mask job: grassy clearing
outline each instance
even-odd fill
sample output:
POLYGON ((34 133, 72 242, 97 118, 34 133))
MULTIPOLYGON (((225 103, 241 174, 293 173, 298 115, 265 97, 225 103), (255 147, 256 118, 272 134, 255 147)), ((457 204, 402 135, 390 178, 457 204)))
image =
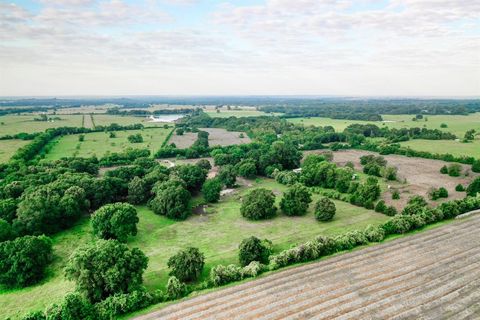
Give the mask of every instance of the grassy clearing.
POLYGON ((294 123, 303 123, 304 125, 325 126, 333 126, 338 131, 342 131, 349 125, 354 123, 365 124, 375 124, 378 126, 385 126, 390 128, 394 128, 425 127, 431 129, 439 129, 447 132, 451 132, 462 138, 466 131, 470 129, 474 129, 480 132, 480 112, 466 116, 456 115, 439 115, 425 116, 427 121, 424 120, 412 121, 413 115, 382 115, 385 122, 376 122, 349 120, 333 119, 317 117, 305 118, 292 118, 288 120, 294 123), (442 123, 447 124, 447 128, 439 128, 442 123))
POLYGON ((79 142, 79 135, 69 135, 61 137, 53 141, 53 145, 50 151, 45 158, 47 160, 57 160, 63 157, 69 157, 73 156, 82 157, 89 157, 93 156, 102 157, 108 152, 120 152, 129 147, 138 149, 145 148, 150 149, 152 153, 158 150, 172 128, 166 129, 162 128, 151 128, 140 130, 116 131, 116 138, 110 138, 109 133, 101 132, 96 132, 85 134, 84 141, 79 142), (144 143, 130 143, 126 137, 137 133, 143 134, 144 143))
POLYGON ((120 125, 142 124, 145 126, 163 126, 163 123, 148 122, 148 119, 145 117, 123 116, 118 115, 98 114, 94 114, 93 119, 96 126, 108 126, 109 124, 116 123, 120 125))
MULTIPOLYGON (((280 214, 272 220, 255 222, 251 222, 242 218, 239 211, 240 205, 239 198, 251 188, 241 186, 234 195, 224 198, 217 204, 209 206, 205 215, 194 215, 185 221, 177 222, 156 215, 145 207, 138 207, 140 221, 138 225, 138 235, 129 239, 128 245, 132 247, 139 247, 149 258, 149 266, 144 276, 144 283, 148 289, 163 289, 169 276, 166 265, 168 258, 179 250, 191 246, 199 247, 206 257, 206 267, 201 278, 206 279, 211 268, 217 264, 237 263, 237 249, 241 240, 251 235, 272 240, 276 252, 311 239, 318 235, 333 235, 385 221, 387 217, 381 214, 345 203, 336 201, 337 213, 333 221, 326 223, 317 222, 313 217, 312 206, 305 217, 287 217, 280 214)), ((85 219, 73 228, 54 236, 55 261, 48 269, 48 278, 39 285, 23 289, 0 291, 0 309, 5 317, 17 318, 28 310, 40 310, 52 303, 61 299, 66 292, 74 290, 74 284, 63 279, 63 268, 71 252, 77 247, 94 241, 88 219, 85 219)), ((287 188, 269 179, 260 179, 252 183, 254 187, 263 187, 273 190, 278 195, 287 188)), ((314 201, 320 196, 314 195, 314 201)), ((278 203, 281 197, 277 196, 278 203)))
POLYGON ((418 139, 402 142, 401 145, 404 146, 409 147, 415 150, 423 151, 427 151, 433 153, 449 153, 455 156, 472 156, 480 159, 480 139, 477 138, 474 142, 467 143, 463 143, 459 141, 445 140, 434 140, 436 141, 418 139))
POLYGON ((10 158, 15 152, 18 149, 26 144, 27 144, 31 141, 28 141, 15 139, 13 140, 0 140, 0 163, 2 163, 7 162, 10 158))
POLYGON ((29 115, 10 115, 0 116, 0 135, 14 134, 24 132, 29 133, 38 132, 42 132, 49 128, 54 128, 67 126, 74 127, 82 127, 82 115, 58 115, 62 120, 56 120, 52 122, 48 121, 34 121, 34 118, 38 117, 38 115, 31 114, 29 115))

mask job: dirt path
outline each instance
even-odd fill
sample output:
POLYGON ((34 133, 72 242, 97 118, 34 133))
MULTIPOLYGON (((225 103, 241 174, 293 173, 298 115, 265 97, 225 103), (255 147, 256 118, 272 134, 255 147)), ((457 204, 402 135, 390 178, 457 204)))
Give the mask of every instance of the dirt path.
POLYGON ((480 319, 480 239, 478 232, 480 225, 480 216, 476 215, 429 231, 424 232, 303 266, 287 270, 250 282, 198 296, 135 319, 139 320, 158 319, 363 319, 456 319, 480 319))

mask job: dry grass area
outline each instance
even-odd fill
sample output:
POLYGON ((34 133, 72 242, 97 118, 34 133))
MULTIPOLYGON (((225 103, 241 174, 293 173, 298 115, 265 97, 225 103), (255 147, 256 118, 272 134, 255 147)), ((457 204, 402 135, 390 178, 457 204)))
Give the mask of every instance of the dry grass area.
POLYGON ((173 134, 168 142, 168 144, 174 143, 175 144, 177 148, 182 149, 188 148, 196 141, 197 137, 197 133, 187 132, 182 135, 178 135, 175 133, 173 134))
MULTIPOLYGON (((414 195, 420 195, 428 199, 428 191, 433 187, 437 188, 444 187, 448 190, 449 196, 448 200, 463 198, 466 193, 455 191, 455 187, 459 184, 466 186, 478 175, 470 171, 470 166, 462 165, 464 173, 468 172, 468 176, 463 175, 460 177, 451 177, 439 172, 441 167, 450 164, 443 161, 419 158, 415 158, 396 155, 387 155, 383 157, 388 161, 388 165, 398 167, 398 180, 401 182, 387 182, 391 185, 391 190, 398 189, 402 197, 398 200, 391 200, 391 192, 384 192, 382 196, 388 205, 393 205, 398 208, 403 208, 410 197, 414 195)), ((343 150, 334 153, 334 162, 340 165, 344 165, 349 161, 353 162, 357 170, 361 171, 360 156, 376 153, 366 151, 356 150, 343 150)))
POLYGON ((318 262, 294 268, 236 286, 196 297, 167 307, 159 311, 135 318, 139 320, 164 319, 353 319, 480 319, 480 238, 477 233, 480 226, 480 215, 464 221, 460 221, 411 236, 401 238, 382 244, 355 251, 318 262))

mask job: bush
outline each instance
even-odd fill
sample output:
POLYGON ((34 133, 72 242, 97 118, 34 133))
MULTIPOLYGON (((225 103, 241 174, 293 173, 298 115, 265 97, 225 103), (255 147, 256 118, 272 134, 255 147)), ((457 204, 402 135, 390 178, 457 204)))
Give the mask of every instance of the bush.
POLYGON ((220 168, 218 174, 218 178, 227 188, 231 188, 235 186, 236 182, 236 177, 237 173, 233 165, 225 165, 220 168))
POLYGON ((130 134, 127 138, 130 143, 141 143, 143 142, 143 138, 141 134, 140 133, 136 133, 138 134, 131 135, 130 134))
POLYGON ((382 176, 386 179, 392 181, 396 180, 397 178, 397 171, 398 171, 396 167, 388 166, 389 167, 385 167, 382 171, 382 176))
POLYGON ((80 319, 91 320, 96 320, 97 316, 93 305, 88 302, 83 296, 78 293, 74 292, 75 293, 68 293, 60 304, 54 304, 46 309, 47 320, 76 320, 80 319))
POLYGON ((460 164, 454 163, 455 164, 450 164, 448 167, 448 175, 454 177, 456 177, 460 176, 462 168, 460 164))
POLYGON ((263 188, 259 188, 251 191, 242 199, 242 204, 240 210, 242 216, 252 220, 268 219, 274 216, 276 212, 276 209, 274 205, 275 201, 275 196, 272 191, 263 188))
POLYGON ((283 213, 289 216, 300 216, 306 214, 309 205, 311 201, 311 194, 308 188, 298 182, 285 192, 281 200, 280 205, 281 210, 282 209, 283 213))
POLYGON ((227 266, 219 265, 212 268, 210 274, 210 282, 215 286, 219 286, 243 279, 242 278, 242 268, 232 264, 227 266))
POLYGON ((174 276, 171 276, 168 280, 166 290, 167 297, 172 300, 174 300, 183 297, 187 294, 187 286, 174 276))
POLYGON ((336 208, 335 203, 328 198, 324 197, 317 201, 315 205, 315 216, 318 221, 328 221, 332 220, 336 212, 336 208))
POLYGON ((382 227, 387 235, 396 234, 402 234, 407 232, 411 229, 412 225, 410 216, 400 215, 396 215, 384 224, 383 223, 382 227))
POLYGON ((392 193, 392 199, 395 200, 396 200, 400 199, 400 194, 398 190, 394 190, 392 193))
POLYGON ((24 287, 35 283, 43 278, 45 269, 48 264, 51 260, 52 254, 52 243, 51 239, 45 236, 25 236, 13 240, 0 243, 0 283, 8 287, 24 287))
POLYGON ((116 319, 120 315, 129 313, 146 307, 155 303, 162 302, 164 299, 162 291, 157 291, 152 294, 142 289, 133 291, 131 293, 121 294, 116 294, 107 298, 99 303, 95 304, 95 309, 99 319, 116 319))
POLYGON ((179 252, 173 256, 169 258, 167 265, 171 270, 170 275, 175 277, 183 282, 196 280, 200 275, 203 269, 205 262, 204 254, 200 252, 198 248, 191 247, 186 249, 179 252))
POLYGON ((466 191, 468 196, 472 196, 473 197, 477 195, 480 191, 480 177, 478 177, 467 187, 466 191))
POLYGON ((456 191, 459 192, 463 192, 465 191, 465 187, 461 184, 458 184, 455 188, 456 191))
POLYGON ((448 174, 448 167, 445 165, 441 167, 440 172, 440 173, 444 174, 448 174))
POLYGON ((94 212, 91 218, 91 223, 94 234, 98 237, 106 240, 111 239, 116 239, 121 242, 126 242, 129 236, 135 236, 137 233, 137 224, 139 221, 136 208, 130 204, 124 203, 116 203, 112 204, 107 204, 94 212))
POLYGON ((205 169, 203 170, 209 171, 212 167, 209 160, 206 159, 202 159, 196 162, 198 163, 194 164, 199 167, 205 169))
POLYGON ((76 281, 76 289, 87 297, 92 302, 98 302, 112 295, 120 293, 129 293, 139 288, 142 283, 142 275, 148 264, 148 258, 137 248, 129 249, 126 245, 114 240, 98 240, 95 244, 84 246, 76 249, 69 259, 65 271, 66 279, 76 281))
POLYGON ((253 261, 248 264, 241 269, 241 277, 244 278, 255 277, 257 276, 263 271, 264 265, 257 261, 253 261))
POLYGON ((398 213, 396 208, 392 206, 390 206, 385 209, 384 214, 386 214, 388 216, 394 216, 398 213))
POLYGON ((384 240, 385 236, 385 231, 382 227, 369 225, 365 230, 364 233, 366 237, 369 242, 380 242, 384 240))
POLYGON ((272 246, 270 241, 266 240, 261 241, 261 240, 253 236, 243 240, 239 246, 239 260, 241 265, 244 266, 249 265, 252 261, 257 261, 264 264, 268 263, 268 259, 272 251, 272 246))
POLYGON ((182 128, 177 128, 176 131, 176 135, 181 136, 184 134, 184 129, 182 128))
POLYGON ((380 202, 379 200, 375 206, 375 211, 380 213, 384 213, 385 209, 386 209, 386 205, 384 200, 380 200, 380 202))
POLYGON ((480 171, 480 159, 476 159, 473 163, 471 169, 474 173, 475 172, 479 173, 480 171))
POLYGON ((219 179, 213 178, 215 179, 208 179, 204 184, 202 188, 202 193, 204 197, 205 200, 212 203, 217 202, 220 198, 220 193, 222 189, 222 184, 219 179))
POLYGON ((274 174, 275 180, 279 183, 286 185, 292 185, 298 182, 298 174, 292 171, 276 171, 278 172, 274 174))

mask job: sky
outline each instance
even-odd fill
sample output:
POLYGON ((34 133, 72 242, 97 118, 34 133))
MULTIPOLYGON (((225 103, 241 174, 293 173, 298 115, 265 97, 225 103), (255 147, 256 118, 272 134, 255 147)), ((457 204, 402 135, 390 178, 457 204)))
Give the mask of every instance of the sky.
POLYGON ((199 0, 111 0, 107 1, 85 0, 30 0, 8 1, 0 0, 0 96, 133 95, 328 95, 351 96, 438 96, 453 97, 480 96, 480 0, 339 0, 239 0, 221 1, 199 0))

